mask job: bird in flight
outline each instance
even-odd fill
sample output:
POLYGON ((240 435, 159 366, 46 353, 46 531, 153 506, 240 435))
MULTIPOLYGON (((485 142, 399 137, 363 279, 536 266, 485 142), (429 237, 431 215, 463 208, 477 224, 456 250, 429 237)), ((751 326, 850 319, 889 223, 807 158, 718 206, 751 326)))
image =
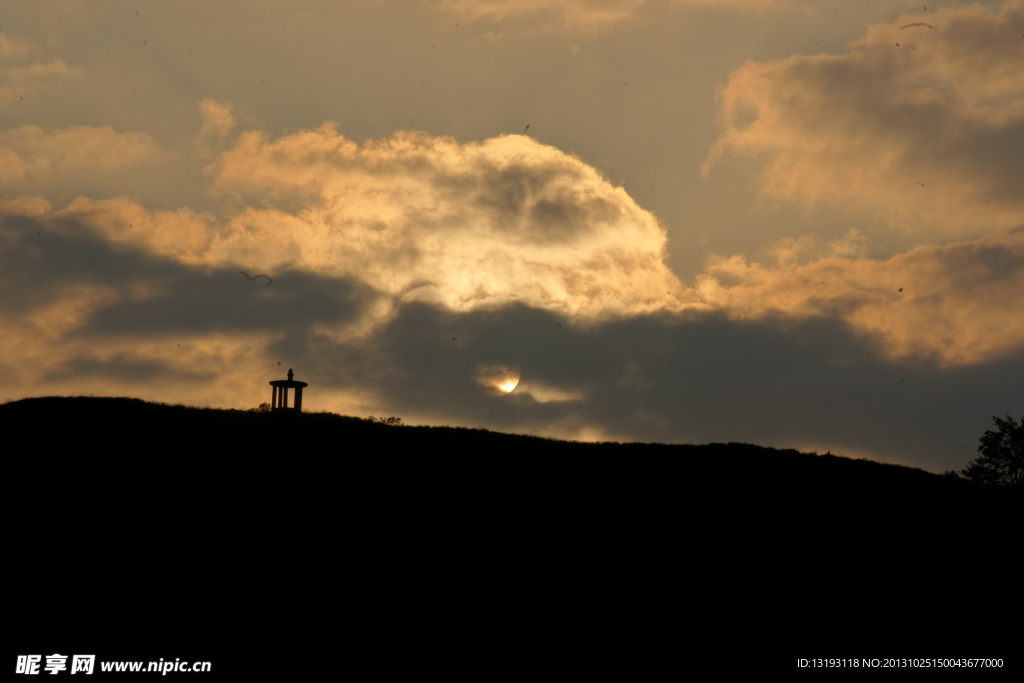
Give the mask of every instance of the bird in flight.
POLYGON ((524 129, 524 134, 523 132, 524 136, 528 130, 530 126, 530 124, 527 124, 524 129))
POLYGON ((921 22, 915 22, 902 26, 900 30, 912 27, 923 26, 927 27, 934 30, 933 26, 927 23, 921 22))
POLYGON ((260 278, 265 278, 269 281, 266 286, 268 287, 272 284, 272 280, 268 275, 259 274, 254 276, 250 276, 244 272, 240 271, 240 275, 241 274, 251 281, 260 278))

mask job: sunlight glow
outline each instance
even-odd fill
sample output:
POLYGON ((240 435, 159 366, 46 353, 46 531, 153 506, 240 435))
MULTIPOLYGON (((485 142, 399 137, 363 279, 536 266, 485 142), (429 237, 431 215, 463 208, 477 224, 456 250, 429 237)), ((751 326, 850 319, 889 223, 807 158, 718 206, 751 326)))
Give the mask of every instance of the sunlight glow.
POLYGON ((482 386, 486 393, 492 396, 502 396, 511 393, 516 387, 520 380, 520 371, 518 366, 493 365, 489 366, 479 365, 473 380, 482 386))
POLYGON ((519 382, 518 378, 513 380, 508 380, 500 384, 499 384, 498 388, 505 392, 505 393, 509 393, 515 389, 519 382))

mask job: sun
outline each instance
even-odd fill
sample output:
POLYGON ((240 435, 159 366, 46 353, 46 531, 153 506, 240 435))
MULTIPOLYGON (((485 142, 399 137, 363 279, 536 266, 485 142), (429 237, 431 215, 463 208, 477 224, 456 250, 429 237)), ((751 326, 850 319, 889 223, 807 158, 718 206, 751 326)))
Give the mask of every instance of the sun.
POLYGON ((498 385, 498 388, 505 393, 509 393, 515 389, 519 382, 519 377, 514 379, 506 380, 498 385))
POLYGON ((517 365, 508 366, 499 364, 497 365, 479 365, 473 379, 491 396, 503 396, 512 392, 517 386, 520 380, 520 371, 517 365))

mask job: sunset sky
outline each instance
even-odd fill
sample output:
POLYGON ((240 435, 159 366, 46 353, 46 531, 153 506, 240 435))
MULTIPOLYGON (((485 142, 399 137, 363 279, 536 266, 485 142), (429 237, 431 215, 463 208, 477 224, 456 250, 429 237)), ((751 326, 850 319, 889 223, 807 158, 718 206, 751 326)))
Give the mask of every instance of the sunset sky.
POLYGON ((4 0, 0 16, 0 401, 47 395, 125 396, 201 406, 247 409, 270 400, 270 379, 305 380, 303 410, 400 417, 408 424, 454 425, 592 441, 740 442, 844 454, 942 471, 965 466, 994 415, 1024 415, 1024 0, 972 3, 889 0, 285 0, 196 2, 4 0))

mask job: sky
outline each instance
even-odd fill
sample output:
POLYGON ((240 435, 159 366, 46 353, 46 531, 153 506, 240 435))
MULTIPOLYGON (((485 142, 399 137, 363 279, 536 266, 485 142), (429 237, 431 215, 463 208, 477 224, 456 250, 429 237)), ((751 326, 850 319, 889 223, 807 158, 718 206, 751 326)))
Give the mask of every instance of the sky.
POLYGON ((964 467, 996 416, 1024 414, 1024 0, 976 3, 887 0, 264 0, 195 2, 5 0, 0 18, 0 401, 51 395, 129 396, 168 403, 246 409, 270 400, 270 382, 290 369, 305 383, 303 410, 399 417, 407 424, 454 425, 587 441, 743 442, 894 462, 937 472, 964 467))

